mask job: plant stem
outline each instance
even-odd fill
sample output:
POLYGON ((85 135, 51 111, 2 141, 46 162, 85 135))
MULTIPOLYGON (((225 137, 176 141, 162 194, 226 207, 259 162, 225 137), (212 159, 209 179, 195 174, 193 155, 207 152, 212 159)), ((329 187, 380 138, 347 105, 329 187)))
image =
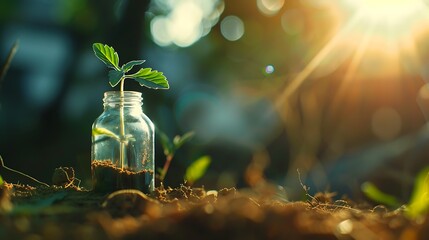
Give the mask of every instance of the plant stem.
POLYGON ((10 66, 10 64, 16 53, 19 45, 19 41, 17 40, 16 40, 9 52, 8 56, 5 63, 4 64, 0 72, 0 88, 2 83, 2 82, 10 66))
POLYGON ((166 175, 169 168, 169 167, 174 155, 170 154, 166 156, 166 161, 163 167, 162 173, 160 177, 160 180, 161 182, 165 180, 164 179, 166 175))
POLYGON ((120 90, 120 159, 121 169, 125 168, 124 167, 125 155, 125 141, 124 143, 125 137, 125 132, 124 113, 124 82, 125 78, 124 77, 121 81, 120 90))
POLYGON ((124 84, 125 78, 123 77, 120 81, 120 92, 122 93, 121 96, 122 98, 123 96, 124 88, 124 84))

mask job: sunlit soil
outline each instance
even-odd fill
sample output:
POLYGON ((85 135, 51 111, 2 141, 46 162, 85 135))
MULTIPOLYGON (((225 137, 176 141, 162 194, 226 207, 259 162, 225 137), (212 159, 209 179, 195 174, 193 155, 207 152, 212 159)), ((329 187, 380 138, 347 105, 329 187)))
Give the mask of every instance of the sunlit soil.
POLYGON ((389 210, 383 207, 374 207, 356 204, 349 200, 332 200, 332 194, 321 193, 308 197, 308 201, 298 201, 290 202, 277 192, 275 187, 270 185, 262 186, 252 189, 234 189, 208 190, 201 188, 193 188, 183 185, 177 188, 159 187, 150 194, 146 195, 136 190, 121 190, 108 195, 104 195, 81 189, 72 184, 68 186, 34 187, 6 184, 1 192, 0 239, 429 239, 427 230, 429 223, 426 218, 411 220, 405 217, 403 209, 389 210))

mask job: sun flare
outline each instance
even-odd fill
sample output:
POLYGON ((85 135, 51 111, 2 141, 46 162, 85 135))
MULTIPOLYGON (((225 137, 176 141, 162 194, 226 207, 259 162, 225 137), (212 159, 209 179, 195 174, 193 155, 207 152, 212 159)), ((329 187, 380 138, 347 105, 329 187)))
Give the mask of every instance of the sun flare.
POLYGON ((311 54, 299 71, 290 78, 285 86, 276 97, 275 106, 282 119, 290 140, 299 149, 291 153, 291 169, 309 169, 313 166, 318 176, 324 176, 324 164, 319 164, 318 160, 325 159, 332 161, 351 149, 355 150, 360 144, 394 141, 408 134, 418 131, 425 122, 423 114, 429 116, 429 105, 422 100, 417 102, 419 90, 425 82, 429 82, 429 39, 429 6, 422 0, 300 0, 308 5, 302 8, 309 14, 304 17, 310 27, 303 30, 302 38, 307 41, 311 54), (321 21, 320 16, 310 8, 316 8, 325 10, 328 21, 321 21))
POLYGON ((420 17, 424 12, 426 7, 425 3, 421 0, 344 0, 347 2, 358 11, 358 14, 361 14, 369 19, 374 20, 380 20, 388 22, 393 22, 398 23, 404 20, 420 17))
POLYGON ((396 66, 402 65, 405 60, 415 69, 421 68, 418 55, 415 51, 416 47, 415 45, 422 32, 426 32, 429 27, 429 6, 422 0, 337 0, 326 4, 334 11, 341 12, 342 18, 336 20, 341 23, 336 34, 332 35, 331 40, 327 42, 290 83, 288 87, 283 91, 277 102, 278 107, 282 105, 290 95, 297 91, 300 87, 311 75, 315 71, 326 66, 338 52, 342 52, 346 51, 345 47, 354 53, 349 68, 344 79, 355 78, 364 78, 368 76, 369 68, 373 68, 372 62, 377 62, 378 66, 376 75, 370 73, 371 76, 397 78, 401 75, 396 66), (406 59, 402 56, 412 56, 414 59, 406 59))
MULTIPOLYGON (((347 138, 350 142, 373 138, 384 140, 391 140, 420 124, 421 113, 416 104, 416 90, 429 80, 429 74, 425 69, 429 64, 429 26, 429 6, 422 0, 333 0, 325 3, 325 10, 330 12, 331 22, 327 25, 315 19, 307 19, 319 29, 328 29, 323 37, 312 40, 317 49, 311 49, 313 53, 304 66, 294 76, 276 98, 275 105, 282 117, 289 131, 309 131, 307 139, 298 139, 301 145, 306 145, 305 141, 322 143, 321 133, 325 131, 330 133, 324 138, 331 138, 332 143, 341 142, 347 138), (311 126, 319 126, 305 130, 311 118, 311 126), (388 126, 385 122, 392 123, 391 119, 395 119, 396 123, 388 126), (323 110, 315 114, 316 105, 323 110), (316 142, 313 136, 321 136, 316 142), (325 44, 319 43, 322 38, 325 44)), ((318 146, 313 144, 315 157, 318 152, 318 146)))
POLYGON ((359 18, 359 26, 363 28, 373 25, 377 28, 377 32, 385 37, 398 38, 409 34, 417 29, 422 27, 422 24, 427 23, 429 19, 428 7, 423 0, 341 0, 346 9, 355 17, 359 18))

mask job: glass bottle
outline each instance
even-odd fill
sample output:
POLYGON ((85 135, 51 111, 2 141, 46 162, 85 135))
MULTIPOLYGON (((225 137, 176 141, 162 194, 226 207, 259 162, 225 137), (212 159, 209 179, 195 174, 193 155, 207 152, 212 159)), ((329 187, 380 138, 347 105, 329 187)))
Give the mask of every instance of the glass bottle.
POLYGON ((153 191, 154 187, 154 126, 150 119, 143 113, 142 106, 142 98, 140 92, 126 91, 121 92, 117 91, 110 91, 104 93, 104 111, 94 122, 92 128, 92 139, 91 168, 93 184, 93 190, 99 192, 112 192, 116 190, 129 188, 141 190, 146 193, 153 191))

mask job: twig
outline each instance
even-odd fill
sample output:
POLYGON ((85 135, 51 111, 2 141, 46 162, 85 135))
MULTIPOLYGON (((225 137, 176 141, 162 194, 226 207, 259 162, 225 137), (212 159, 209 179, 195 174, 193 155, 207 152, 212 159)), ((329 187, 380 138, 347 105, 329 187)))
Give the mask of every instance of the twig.
POLYGON ((6 166, 5 165, 3 159, 0 154, 0 161, 1 167, 5 168, 5 169, 15 173, 19 174, 32 180, 38 183, 47 187, 51 187, 49 185, 34 178, 26 174, 19 171, 13 169, 6 166))
MULTIPOLYGON (((78 181, 78 183, 77 187, 80 188, 80 186, 81 180, 77 178, 74 176, 71 179, 68 173, 63 168, 62 170, 66 177, 68 182, 69 183, 65 185, 65 188, 67 188, 74 185, 75 186, 77 186, 73 184, 75 183, 73 182, 78 181)), ((74 172, 74 170, 72 171, 74 172)), ((72 174, 74 175, 74 173, 72 174)))
POLYGON ((309 191, 309 187, 307 187, 307 186, 303 184, 301 177, 301 175, 299 169, 297 169, 298 179, 301 186, 305 192, 305 195, 312 200, 317 202, 317 199, 310 194, 309 195, 308 189, 309 191))
POLYGON ((19 44, 19 40, 16 40, 9 52, 8 56, 5 63, 4 64, 1 70, 0 75, 0 88, 7 71, 8 71, 11 62, 17 51, 19 44))

